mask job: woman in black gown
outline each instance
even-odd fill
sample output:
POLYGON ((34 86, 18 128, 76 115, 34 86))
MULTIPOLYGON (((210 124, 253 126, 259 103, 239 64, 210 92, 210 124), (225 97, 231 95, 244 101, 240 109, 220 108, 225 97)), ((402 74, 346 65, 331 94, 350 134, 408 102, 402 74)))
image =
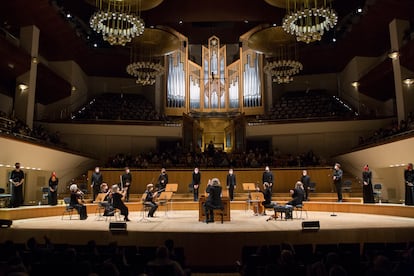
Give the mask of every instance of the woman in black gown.
POLYGON ((363 199, 364 203, 375 203, 373 192, 372 179, 372 173, 370 170, 368 165, 365 165, 363 169, 362 175, 363 187, 363 199))

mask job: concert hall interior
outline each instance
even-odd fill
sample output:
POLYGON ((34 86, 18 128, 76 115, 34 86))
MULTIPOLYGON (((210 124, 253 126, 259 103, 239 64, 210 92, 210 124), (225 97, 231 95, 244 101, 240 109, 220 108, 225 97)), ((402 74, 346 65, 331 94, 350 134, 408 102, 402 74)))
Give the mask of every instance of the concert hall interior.
MULTIPOLYGON (((158 274, 150 264, 166 240, 173 240, 186 275, 276 275, 287 272, 282 264, 290 255, 294 275, 313 275, 318 264, 329 273, 325 259, 340 258, 332 269, 342 269, 345 275, 370 275, 375 272, 374 261, 379 255, 389 266, 384 275, 404 274, 414 268, 414 185, 414 147, 414 0, 228 0, 224 1, 148 0, 14 0, 1 2, 0 16, 0 275, 6 275, 12 261, 4 256, 12 242, 28 275, 57 275, 54 271, 45 273, 42 261, 35 263, 29 241, 34 237, 45 254, 56 253, 63 256, 69 248, 78 254, 78 262, 95 243, 103 259, 88 268, 97 274, 110 263, 116 275, 158 274), (204 213, 214 196, 210 189, 221 185, 220 206, 214 206, 213 221, 204 213), (304 182, 303 202, 295 203, 298 181, 304 182), (124 253, 125 263, 119 264, 111 250, 124 253), (109 200, 102 194, 100 183, 107 183, 109 200), (229 169, 233 169, 235 185, 229 183, 229 169), (271 197, 270 205, 262 204, 269 190, 271 197), (114 204, 117 192, 121 194, 120 205, 114 204), (200 182, 194 168, 199 168, 200 182), (54 252, 47 246, 54 243, 54 252)), ((52 268, 62 270, 57 256, 52 268)))

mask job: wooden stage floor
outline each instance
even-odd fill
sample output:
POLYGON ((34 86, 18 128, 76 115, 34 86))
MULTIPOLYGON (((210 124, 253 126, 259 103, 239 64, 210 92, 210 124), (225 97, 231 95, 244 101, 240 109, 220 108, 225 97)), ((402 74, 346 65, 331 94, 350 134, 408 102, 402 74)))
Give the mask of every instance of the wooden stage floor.
MULTIPOLYGON (((267 221, 268 216, 253 216, 252 211, 238 210, 231 210, 231 221, 222 223, 218 222, 207 224, 198 221, 198 210, 173 210, 166 214, 162 209, 156 213, 157 218, 151 218, 147 221, 139 221, 142 217, 142 211, 132 211, 130 217, 132 221, 127 223, 127 231, 122 234, 109 231, 109 221, 97 220, 95 214, 89 212, 88 220, 80 221, 75 214, 70 221, 66 215, 63 221, 60 216, 41 217, 41 213, 45 211, 47 207, 40 206, 23 208, 32 208, 38 213, 40 217, 14 220, 11 228, 0 229, 0 243, 9 239, 19 243, 24 243, 29 237, 34 237, 40 241, 47 235, 54 243, 83 244, 90 240, 96 240, 98 244, 107 244, 114 241, 121 245, 154 246, 161 245, 167 239, 173 239, 177 247, 183 247, 189 264, 193 266, 207 266, 213 263, 217 266, 230 266, 240 259, 243 246, 256 245, 254 246, 277 244, 285 242, 296 244, 362 243, 367 242, 405 242, 414 241, 414 218, 405 216, 369 214, 371 208, 375 208, 381 214, 381 207, 385 211, 393 208, 392 204, 373 204, 368 207, 368 213, 335 212, 336 216, 331 216, 333 211, 307 211, 309 217, 302 219, 267 221), (311 232, 302 231, 302 221, 320 221, 320 230, 311 232)), ((395 208, 405 208, 404 214, 414 214, 414 207, 396 205, 395 208)), ((340 205, 333 204, 330 209, 338 209, 340 205)))

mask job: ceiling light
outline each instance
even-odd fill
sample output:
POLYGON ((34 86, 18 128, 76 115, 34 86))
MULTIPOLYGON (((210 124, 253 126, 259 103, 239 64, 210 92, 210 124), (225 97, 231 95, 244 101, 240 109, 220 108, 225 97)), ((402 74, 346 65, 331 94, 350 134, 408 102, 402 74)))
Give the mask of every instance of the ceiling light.
POLYGON ((338 16, 332 8, 328 6, 327 1, 299 0, 287 0, 287 13, 283 20, 283 28, 286 32, 296 36, 297 40, 308 43, 321 40, 323 33, 333 28, 337 23, 338 16))
POLYGON ((336 42, 337 41, 335 37, 331 39, 333 40, 331 41, 336 42))
POLYGON ((183 24, 183 20, 179 20, 178 24, 179 23, 181 26, 183 24))
POLYGON ((358 8, 357 11, 357 13, 362 13, 362 8, 358 8))
POLYGON ((394 60, 398 58, 399 56, 399 55, 398 51, 393 51, 389 53, 388 56, 390 58, 394 60))

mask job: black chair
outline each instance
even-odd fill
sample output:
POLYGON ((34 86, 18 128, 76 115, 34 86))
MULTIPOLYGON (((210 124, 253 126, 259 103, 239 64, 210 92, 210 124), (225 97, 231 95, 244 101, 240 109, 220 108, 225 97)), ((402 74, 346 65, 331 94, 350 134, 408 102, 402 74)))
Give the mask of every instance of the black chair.
POLYGON ((296 218, 304 219, 303 218, 302 213, 305 212, 306 218, 307 219, 308 219, 308 215, 307 211, 304 207, 304 203, 300 204, 298 204, 294 206, 293 207, 294 211, 295 209, 296 218), (300 212, 300 217, 298 216, 298 212, 300 212))
POLYGON ((74 207, 70 205, 70 197, 66 197, 63 199, 66 206, 65 205, 65 209, 62 215, 62 219, 61 217, 62 221, 63 219, 65 215, 65 214, 69 215, 69 219, 71 220, 74 209, 74 207))
POLYGON ((350 180, 345 180, 342 184, 342 190, 343 192, 347 192, 351 193, 352 191, 352 181, 350 180))
POLYGON ((309 185, 308 191, 311 192, 315 192, 316 190, 316 183, 314 182, 310 182, 309 185))
POLYGON ((374 198, 377 200, 375 201, 381 203, 382 197, 381 199, 382 189, 382 184, 376 183, 378 184, 374 184, 373 187, 374 198))

